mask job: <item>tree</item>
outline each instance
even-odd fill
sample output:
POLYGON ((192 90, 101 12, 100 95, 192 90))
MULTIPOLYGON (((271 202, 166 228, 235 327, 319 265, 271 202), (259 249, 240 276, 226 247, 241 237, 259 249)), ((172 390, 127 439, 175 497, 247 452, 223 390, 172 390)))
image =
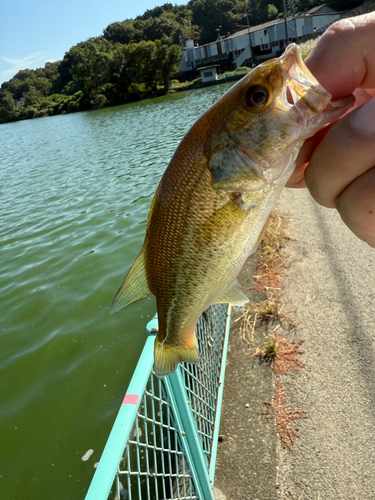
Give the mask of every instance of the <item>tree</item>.
POLYGON ((119 104, 125 102, 127 98, 128 90, 129 86, 136 81, 137 75, 137 71, 133 54, 136 44, 131 44, 125 45, 118 43, 113 48, 111 60, 111 67, 106 94, 109 100, 114 104, 119 104))
POLYGON ((173 12, 174 10, 173 4, 169 3, 166 3, 162 6, 156 7, 152 9, 147 9, 145 13, 143 15, 137 16, 136 20, 137 19, 141 19, 145 20, 151 18, 156 18, 161 16, 166 12, 173 12))
POLYGON ((15 114, 15 110, 16 108, 15 103, 12 97, 12 94, 8 91, 1 90, 0 93, 0 123, 3 123, 12 120, 15 114))
POLYGON ((154 41, 143 41, 134 46, 129 63, 135 66, 138 81, 143 81, 146 85, 154 91, 157 89, 157 66, 158 62, 156 59, 156 47, 154 41))
POLYGON ((32 105, 37 103, 37 102, 43 95, 37 88, 32 85, 31 84, 27 93, 25 93, 26 100, 26 104, 28 105, 32 105))
POLYGON ((278 10, 275 5, 271 4, 268 4, 267 7, 267 16, 269 20, 271 20, 276 19, 278 14, 278 10))
POLYGON ((14 80, 18 80, 25 81, 29 79, 34 79, 35 75, 35 71, 34 70, 26 69, 25 70, 21 70, 11 79, 14 80))
POLYGON ((104 29, 103 34, 104 38, 115 43, 128 44, 135 41, 136 37, 136 30, 132 20, 128 19, 122 22, 116 22, 111 24, 104 29))
MULTIPOLYGON (((268 21, 268 0, 250 0, 249 4, 250 6, 249 13, 252 25, 256 25, 268 21)), ((275 5, 276 9, 279 6, 275 5)), ((275 4, 277 4, 276 0, 275 4)))
POLYGON ((173 17, 169 16, 162 16, 155 18, 148 18, 145 22, 144 34, 146 39, 154 41, 162 38, 164 35, 172 39, 175 43, 179 43, 180 35, 182 34, 183 28, 173 17))
POLYGON ((192 25, 192 11, 184 5, 178 6, 167 3, 162 6, 147 10, 142 16, 137 16, 135 20, 130 19, 120 22, 116 22, 109 25, 103 32, 104 38, 115 43, 129 44, 133 42, 138 43, 142 41, 154 41, 161 38, 165 35, 173 39, 174 43, 178 44, 181 40, 185 40, 193 37, 197 32, 197 28, 192 25))
POLYGON ((64 93, 71 95, 80 90, 83 91, 86 102, 89 102, 95 95, 98 88, 108 82, 110 73, 113 45, 105 39, 96 38, 82 42, 71 48, 69 52, 65 54, 64 58, 59 68, 60 75, 63 82, 68 82, 64 87, 64 93))
POLYGON ((166 92, 169 90, 171 77, 177 70, 177 66, 181 61, 182 57, 182 53, 179 46, 171 43, 171 40, 164 36, 161 40, 157 40, 155 43, 156 47, 156 63, 158 70, 158 79, 164 86, 166 92))
POLYGON ((200 27, 200 43, 205 44, 215 40, 218 34, 224 35, 228 32, 232 32, 236 27, 236 21, 234 17, 234 11, 236 11, 236 4, 235 0, 189 0, 188 5, 193 14, 193 22, 200 27))
POLYGON ((7 90, 12 96, 13 99, 17 101, 22 97, 23 97, 23 94, 29 90, 29 84, 28 80, 21 80, 17 78, 13 77, 10 81, 6 82, 3 83, 1 87, 3 90, 7 90))
POLYGON ((35 70, 35 73, 38 78, 45 78, 49 80, 50 84, 47 95, 58 93, 60 93, 63 87, 62 85, 61 78, 59 72, 59 68, 61 61, 57 61, 55 62, 47 62, 44 68, 39 68, 35 70))

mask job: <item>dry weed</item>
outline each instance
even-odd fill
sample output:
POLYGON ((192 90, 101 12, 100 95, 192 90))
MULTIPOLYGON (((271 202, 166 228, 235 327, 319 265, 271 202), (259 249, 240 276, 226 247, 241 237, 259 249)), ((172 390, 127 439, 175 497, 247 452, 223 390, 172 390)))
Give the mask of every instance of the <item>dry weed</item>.
POLYGON ((285 287, 280 280, 283 275, 283 269, 287 268, 288 264, 280 252, 281 247, 290 237, 286 231, 286 225, 287 217, 279 212, 275 210, 271 214, 264 237, 260 244, 257 252, 258 258, 256 265, 256 275, 254 276, 259 282, 253 287, 258 291, 279 290, 285 287))
POLYGON ((299 45, 303 60, 304 59, 305 59, 313 49, 314 49, 318 42, 321 37, 322 36, 316 37, 318 38, 307 40, 307 41, 300 44, 299 45))
POLYGON ((285 287, 282 282, 283 270, 289 266, 280 251, 282 246, 290 237, 286 230, 286 225, 287 217, 277 211, 273 211, 270 217, 267 229, 257 251, 256 272, 255 278, 259 281, 252 288, 259 292, 266 292, 267 299, 261 302, 254 301, 250 301, 243 307, 241 315, 234 321, 241 321, 241 325, 240 330, 242 338, 250 345, 254 343, 254 331, 257 324, 264 322, 272 323, 275 329, 278 325, 283 325, 291 327, 297 326, 293 319, 295 311, 285 311, 280 292, 285 287))
POLYGON ((281 325, 291 327, 295 327, 296 323, 294 320, 295 311, 285 311, 284 306, 279 295, 278 295, 261 302, 249 301, 243 308, 240 316, 235 321, 241 321, 240 330, 242 339, 246 341, 249 346, 254 345, 254 332, 256 325, 266 322, 272 326, 274 331, 281 325))
POLYGON ((262 348, 258 349, 251 357, 258 357, 271 362, 271 367, 277 377, 281 373, 286 375, 289 371, 298 372, 300 368, 305 367, 298 357, 299 354, 303 354, 305 352, 299 348, 304 341, 304 340, 289 343, 280 333, 276 332, 275 335, 271 335, 262 348))
POLYGON ((307 410, 301 409, 294 409, 291 404, 287 403, 287 400, 285 390, 282 385, 280 380, 278 377, 275 390, 273 402, 266 400, 262 403, 268 407, 268 411, 261 413, 267 416, 268 420, 274 418, 276 421, 276 431, 279 435, 281 442, 285 446, 291 451, 296 439, 300 435, 290 426, 290 422, 302 418, 307 418, 307 410))
POLYGON ((285 329, 296 327, 294 319, 295 311, 286 311, 281 298, 281 290, 285 288, 282 279, 284 270, 289 267, 285 258, 281 253, 281 248, 286 241, 291 239, 286 230, 287 217, 276 211, 271 214, 265 235, 257 251, 256 274, 257 283, 252 288, 257 291, 266 293, 267 299, 261 302, 251 301, 244 306, 240 317, 235 320, 241 322, 240 330, 243 339, 250 345, 254 345, 254 333, 257 323, 265 322, 273 328, 274 333, 270 335, 264 345, 251 357, 258 357, 270 362, 273 371, 277 379, 273 402, 263 401, 270 411, 271 407, 274 413, 266 412, 267 418, 276 418, 276 430, 284 446, 291 450, 298 434, 290 425, 292 421, 301 418, 307 418, 307 410, 294 410, 291 405, 286 403, 286 394, 280 380, 281 373, 286 375, 289 371, 298 372, 304 365, 300 360, 298 356, 303 353, 300 346, 305 341, 289 342, 276 329, 281 326, 285 329))

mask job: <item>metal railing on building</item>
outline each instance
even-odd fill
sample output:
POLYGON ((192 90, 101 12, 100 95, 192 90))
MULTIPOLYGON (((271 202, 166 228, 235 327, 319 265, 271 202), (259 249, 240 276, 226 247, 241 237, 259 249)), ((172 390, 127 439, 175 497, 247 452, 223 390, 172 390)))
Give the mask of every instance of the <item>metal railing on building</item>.
POLYGON ((152 332, 157 326, 157 319, 152 320, 147 327, 150 333, 143 350, 87 494, 85 500, 214 500, 212 488, 214 477, 226 358, 229 332, 230 308, 227 303, 210 306, 200 317, 196 330, 200 348, 201 360, 197 365, 181 363, 175 373, 167 377, 159 378, 152 372, 154 336, 152 332))

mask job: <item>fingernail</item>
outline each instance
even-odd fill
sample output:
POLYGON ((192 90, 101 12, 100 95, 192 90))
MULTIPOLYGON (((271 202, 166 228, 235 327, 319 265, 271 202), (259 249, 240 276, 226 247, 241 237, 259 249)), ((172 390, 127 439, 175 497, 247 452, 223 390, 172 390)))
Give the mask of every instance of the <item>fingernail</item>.
POLYGON ((375 97, 373 99, 361 106, 358 110, 353 113, 352 124, 355 128, 361 132, 372 135, 375 134, 375 97))

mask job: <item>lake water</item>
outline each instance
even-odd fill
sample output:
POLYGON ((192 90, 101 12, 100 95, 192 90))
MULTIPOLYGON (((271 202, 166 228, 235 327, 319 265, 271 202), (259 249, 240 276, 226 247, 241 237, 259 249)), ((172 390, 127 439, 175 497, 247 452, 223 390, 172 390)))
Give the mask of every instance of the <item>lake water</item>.
POLYGON ((84 497, 103 449, 146 338, 146 324, 155 312, 155 298, 146 299, 117 314, 107 314, 111 301, 142 245, 149 206, 160 178, 180 140, 197 118, 230 87, 226 84, 102 110, 0 125, 0 496, 0 500, 80 500, 84 497), (86 463, 80 459, 91 447, 95 452, 86 463))

